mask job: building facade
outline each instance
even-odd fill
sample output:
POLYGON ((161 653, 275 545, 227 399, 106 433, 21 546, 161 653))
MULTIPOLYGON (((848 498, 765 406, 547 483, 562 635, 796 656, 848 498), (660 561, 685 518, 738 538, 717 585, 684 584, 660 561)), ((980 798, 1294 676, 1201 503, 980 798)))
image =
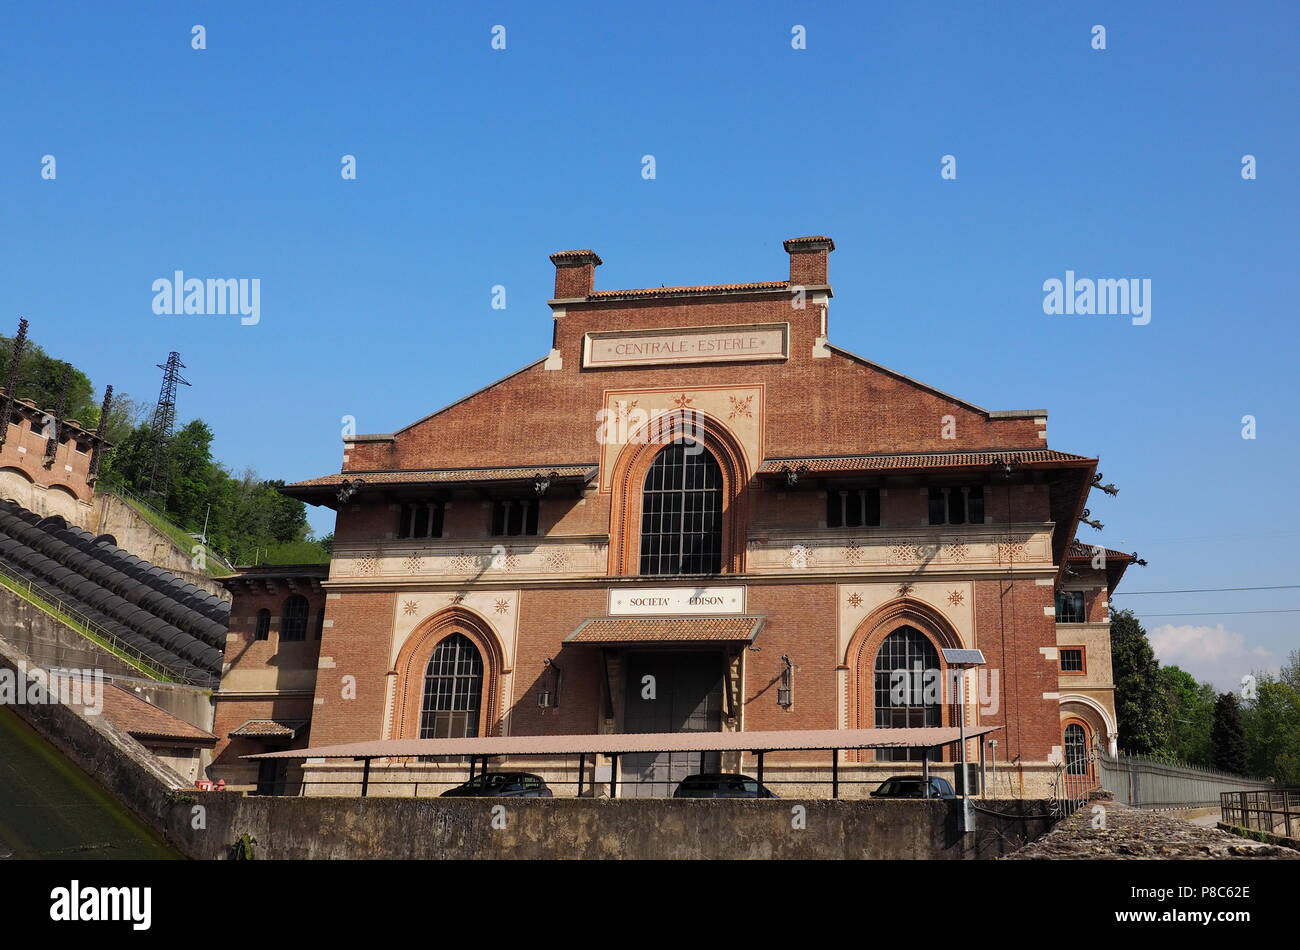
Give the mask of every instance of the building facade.
MULTIPOLYGON (((424 737, 956 725, 963 707, 968 725, 998 725, 987 793, 1002 796, 1045 795, 1070 747, 1114 744, 1115 724, 1106 605, 1129 557, 1075 544, 1075 532, 1094 476, 1097 459, 1048 448, 1046 410, 988 411, 839 348, 829 342, 829 237, 788 240, 789 278, 769 282, 613 291, 594 288, 599 256, 588 250, 556 253, 551 346, 545 358, 396 432, 346 439, 342 472, 286 486, 285 493, 338 511, 310 715, 311 745, 424 737), (967 703, 959 706, 941 650, 978 647, 987 664, 968 678, 967 703)), ((750 768, 747 754, 684 762, 667 755, 627 756, 621 775, 660 795, 689 770, 750 768)), ((863 795, 887 774, 920 767, 917 749, 862 751, 847 767, 863 795)), ((829 756, 787 753, 767 756, 767 777, 809 794, 829 766, 829 756)), ((382 766, 435 792, 464 777, 463 764, 411 761, 382 766)), ((308 779, 339 780, 350 764, 308 761, 308 779)), ((572 780, 573 764, 553 763, 552 780, 572 780)))

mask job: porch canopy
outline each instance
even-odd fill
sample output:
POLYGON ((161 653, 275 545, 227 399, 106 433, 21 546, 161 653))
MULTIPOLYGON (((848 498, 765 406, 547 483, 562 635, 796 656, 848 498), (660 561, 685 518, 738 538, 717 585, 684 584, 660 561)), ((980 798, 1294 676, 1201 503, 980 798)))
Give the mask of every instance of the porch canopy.
MULTIPOLYGON (((555 756, 591 754, 622 755, 632 753, 720 751, 760 752, 915 747, 933 748, 960 741, 959 727, 938 727, 756 731, 594 734, 543 736, 502 736, 440 739, 379 740, 245 755, 250 759, 368 759, 437 756, 493 757, 530 755, 555 756)), ((975 739, 1002 728, 998 725, 967 728, 965 738, 975 739)))
MULTIPOLYGON (((757 776, 760 786, 764 780, 764 755, 770 751, 832 751, 832 794, 839 798, 839 750, 906 747, 932 749, 961 741, 962 733, 959 727, 893 728, 710 732, 590 734, 546 736, 501 736, 437 739, 382 740, 245 755, 246 759, 346 759, 363 761, 361 796, 369 794, 371 764, 376 759, 432 756, 469 757, 471 780, 478 761, 486 774, 489 758, 509 756, 579 756, 578 792, 581 797, 587 756, 605 754, 611 757, 611 797, 617 797, 617 769, 620 756, 637 753, 690 752, 708 752, 749 752, 757 755, 757 776)), ((965 739, 979 739, 981 770, 984 760, 984 736, 1002 727, 986 726, 965 730, 965 739)), ((928 753, 922 760, 923 773, 928 781, 930 760, 928 753)))
POLYGON ((766 618, 756 615, 717 617, 603 617, 586 619, 563 641, 565 645, 590 644, 606 646, 643 643, 683 643, 752 642, 764 624, 766 618))

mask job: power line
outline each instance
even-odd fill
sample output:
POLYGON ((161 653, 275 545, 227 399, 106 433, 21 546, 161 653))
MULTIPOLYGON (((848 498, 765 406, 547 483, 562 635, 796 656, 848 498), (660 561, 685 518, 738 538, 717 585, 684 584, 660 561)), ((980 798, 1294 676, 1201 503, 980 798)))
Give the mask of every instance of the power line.
POLYGON ((1218 588, 1134 591, 1114 592, 1111 596, 1127 596, 1143 594, 1162 594, 1183 593, 1216 592, 1251 591, 1267 590, 1300 589, 1300 585, 1277 585, 1273 586, 1249 587, 1218 588))
POLYGON ((1142 613, 1141 616, 1145 618, 1156 617, 1206 616, 1250 614, 1296 613, 1300 613, 1300 608, 1294 609, 1262 610, 1231 611, 1223 612, 1205 612, 1152 614, 1142 613))

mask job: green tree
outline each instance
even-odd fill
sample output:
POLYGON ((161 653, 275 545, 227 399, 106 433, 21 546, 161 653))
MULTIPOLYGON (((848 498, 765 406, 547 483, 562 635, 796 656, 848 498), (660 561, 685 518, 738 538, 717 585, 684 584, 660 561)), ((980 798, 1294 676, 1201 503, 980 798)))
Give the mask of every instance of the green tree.
POLYGON ((101 479, 108 485, 122 485, 133 492, 142 493, 146 490, 153 461, 153 441, 148 424, 139 424, 127 432, 111 449, 101 465, 101 479))
POLYGON ((1221 693, 1216 702, 1211 733, 1211 744, 1214 768, 1242 776, 1248 769, 1248 757, 1245 731, 1239 702, 1234 692, 1221 693))
MULTIPOLYGON (((58 404, 64 381, 65 363, 49 356, 42 347, 29 339, 22 355, 15 391, 16 398, 32 400, 40 409, 53 411, 58 404)), ((64 416, 89 427, 98 420, 98 404, 93 395, 91 381, 84 373, 73 367, 68 378, 68 393, 64 416)), ((12 338, 0 337, 0 387, 7 384, 13 344, 12 338)))
POLYGON ((1279 675, 1257 672, 1254 695, 1246 701, 1243 717, 1251 774, 1273 778, 1281 784, 1291 786, 1300 785, 1300 651, 1290 654, 1279 675))
POLYGON ((1178 667, 1173 665, 1159 667, 1158 676, 1168 724, 1168 757, 1199 766, 1211 767, 1213 763, 1210 741, 1210 733, 1213 721, 1216 693, 1211 683, 1198 682, 1190 674, 1178 667))
POLYGON ((167 448, 167 489, 166 510, 178 524, 192 532, 201 531, 207 505, 210 501, 214 463, 211 456, 212 431, 203 421, 197 419, 190 422, 173 436, 167 448))
POLYGON ((1168 715, 1158 676, 1158 664, 1144 629, 1132 611, 1122 610, 1113 614, 1111 624, 1112 664, 1120 748, 1129 753, 1152 755, 1168 754, 1169 746, 1167 723, 1168 715))

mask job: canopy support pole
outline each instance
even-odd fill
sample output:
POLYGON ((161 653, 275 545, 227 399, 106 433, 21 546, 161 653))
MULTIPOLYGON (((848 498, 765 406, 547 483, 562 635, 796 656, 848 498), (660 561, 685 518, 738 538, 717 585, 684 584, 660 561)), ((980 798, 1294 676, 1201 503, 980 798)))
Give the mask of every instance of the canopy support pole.
POLYGON ((839 749, 832 749, 832 781, 833 799, 839 799, 839 749))
POLYGON ((367 797, 369 784, 372 758, 367 757, 363 759, 363 773, 361 789, 361 797, 367 797))
POLYGON ((585 753, 581 753, 579 757, 578 779, 577 788, 577 797, 581 798, 583 794, 584 785, 586 757, 585 753))

